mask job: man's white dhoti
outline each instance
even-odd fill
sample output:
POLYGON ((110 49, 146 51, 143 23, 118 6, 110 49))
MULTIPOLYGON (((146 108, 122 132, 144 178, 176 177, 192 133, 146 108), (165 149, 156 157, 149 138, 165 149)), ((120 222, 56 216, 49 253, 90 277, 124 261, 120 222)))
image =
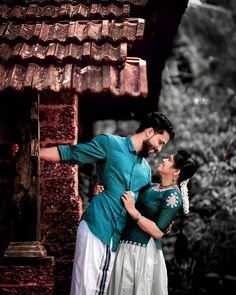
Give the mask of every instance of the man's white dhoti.
POLYGON ((115 252, 111 252, 111 247, 105 244, 100 240, 90 231, 86 222, 85 221, 81 221, 78 228, 77 234, 76 247, 75 251, 73 269, 71 287, 70 295, 97 295, 106 294, 114 262, 115 252))

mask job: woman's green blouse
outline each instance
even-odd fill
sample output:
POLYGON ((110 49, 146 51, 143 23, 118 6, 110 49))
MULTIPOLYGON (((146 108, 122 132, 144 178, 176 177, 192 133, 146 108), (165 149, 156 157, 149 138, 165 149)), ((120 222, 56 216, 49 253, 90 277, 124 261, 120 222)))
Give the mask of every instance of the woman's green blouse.
MULTIPOLYGON (((165 190, 160 190, 158 185, 153 184, 146 187, 139 195, 138 200, 136 203, 136 207, 142 215, 151 220, 155 222, 158 228, 163 232, 165 232, 169 225, 175 218, 177 214, 182 207, 182 199, 181 194, 178 188, 173 187, 165 190)), ((130 218, 128 223, 125 228, 121 238, 121 243, 129 243, 145 247, 148 243, 151 236, 142 230, 133 219, 130 218)), ((158 249, 162 249, 161 242, 158 238, 155 242, 158 249)))

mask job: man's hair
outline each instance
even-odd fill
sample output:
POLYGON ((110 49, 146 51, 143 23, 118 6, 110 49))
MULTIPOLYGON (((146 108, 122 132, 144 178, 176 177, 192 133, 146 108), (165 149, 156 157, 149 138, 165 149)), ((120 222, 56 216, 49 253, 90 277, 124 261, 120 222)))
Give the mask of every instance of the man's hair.
POLYGON ((170 136, 170 139, 173 139, 175 135, 174 128, 172 124, 166 116, 160 113, 156 112, 152 112, 148 114, 142 119, 142 120, 139 127, 136 132, 136 133, 140 133, 146 129, 151 127, 153 128, 155 133, 163 134, 165 130, 170 136))

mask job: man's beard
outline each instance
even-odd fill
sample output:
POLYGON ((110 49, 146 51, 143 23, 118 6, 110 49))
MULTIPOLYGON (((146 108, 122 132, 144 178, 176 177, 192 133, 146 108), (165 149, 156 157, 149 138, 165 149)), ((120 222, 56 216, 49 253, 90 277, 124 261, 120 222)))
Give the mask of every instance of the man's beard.
POLYGON ((150 150, 154 148, 151 144, 150 141, 150 139, 148 139, 143 142, 143 147, 140 153, 139 154, 140 156, 145 158, 149 157, 150 154, 149 153, 150 150))

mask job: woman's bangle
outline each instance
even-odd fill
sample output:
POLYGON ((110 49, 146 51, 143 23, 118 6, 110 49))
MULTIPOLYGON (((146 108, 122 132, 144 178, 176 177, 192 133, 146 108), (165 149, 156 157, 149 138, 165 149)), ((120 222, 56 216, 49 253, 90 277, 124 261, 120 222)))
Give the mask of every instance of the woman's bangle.
POLYGON ((136 223, 141 219, 145 217, 140 214, 142 213, 139 213, 137 217, 136 217, 133 219, 137 222, 136 223))

